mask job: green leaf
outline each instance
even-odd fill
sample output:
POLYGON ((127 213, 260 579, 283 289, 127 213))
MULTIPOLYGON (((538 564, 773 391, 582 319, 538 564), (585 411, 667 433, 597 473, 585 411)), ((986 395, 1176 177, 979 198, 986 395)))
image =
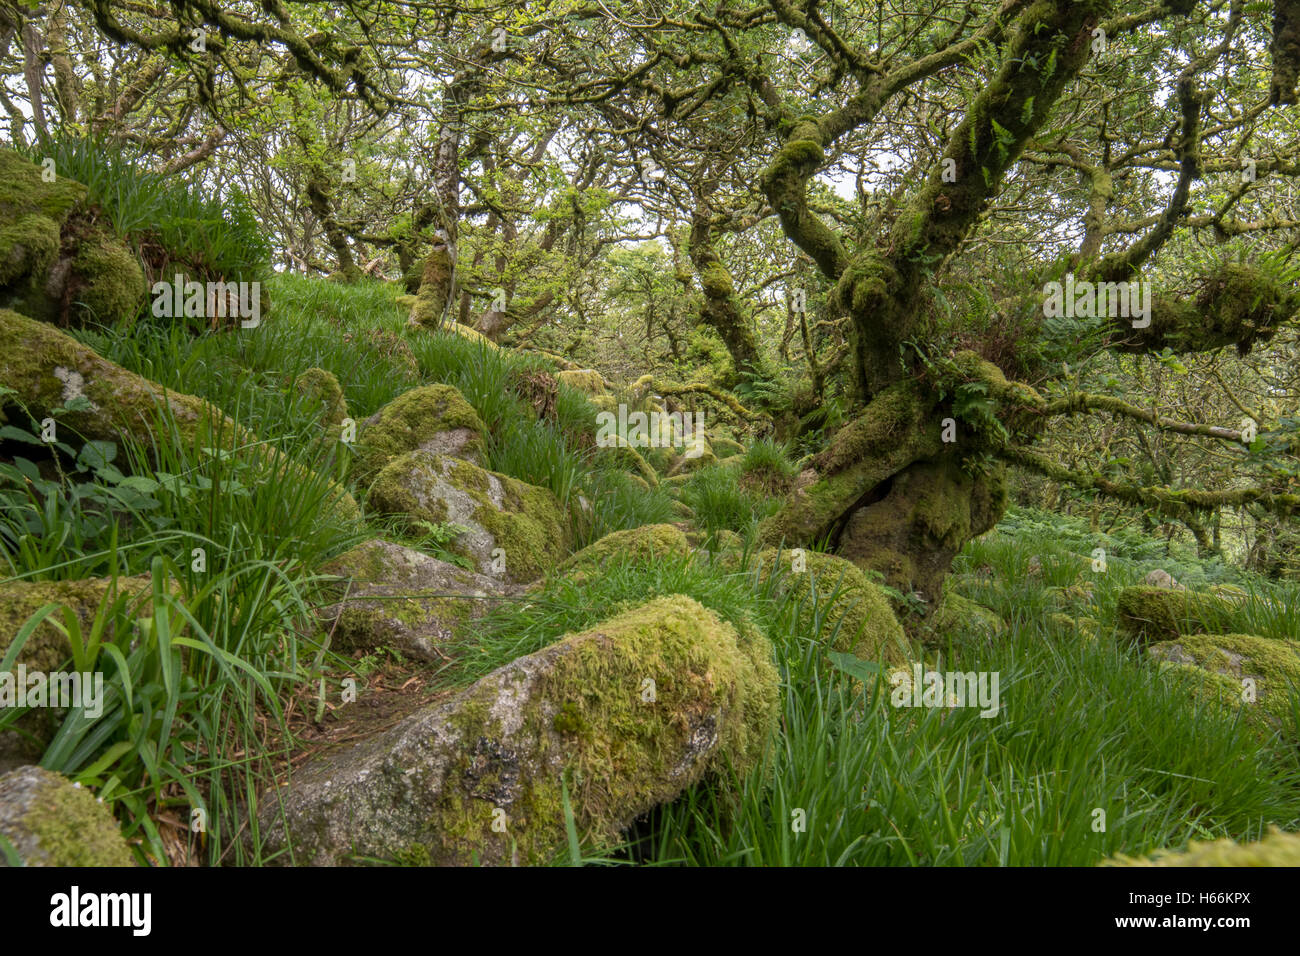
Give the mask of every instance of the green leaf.
POLYGON ((101 440, 92 440, 85 443, 77 457, 78 466, 93 470, 106 467, 115 459, 118 451, 116 442, 101 440))
POLYGON ((873 683, 884 671, 878 663, 861 660, 849 652, 827 652, 827 658, 835 669, 866 683, 873 683))

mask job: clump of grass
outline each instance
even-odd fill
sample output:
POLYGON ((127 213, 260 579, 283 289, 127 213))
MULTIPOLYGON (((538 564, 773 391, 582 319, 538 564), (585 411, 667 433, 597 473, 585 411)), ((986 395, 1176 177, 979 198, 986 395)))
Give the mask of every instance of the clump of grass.
POLYGON ((739 464, 742 484, 748 489, 773 497, 784 495, 789 491, 798 472, 797 466, 790 459, 789 446, 768 437, 754 441, 745 452, 739 464))
POLYGON ((1271 822, 1292 830, 1300 820, 1295 801, 1300 778, 1296 752, 1255 738, 1243 722, 1195 698, 1174 677, 1138 664, 1114 644, 1046 641, 1043 628, 1013 622, 1010 638, 995 650, 954 658, 939 669, 999 672, 1002 712, 984 719, 974 710, 894 708, 888 684, 856 685, 826 659, 823 635, 800 633, 788 605, 769 623, 783 675, 783 725, 768 762, 746 777, 694 788, 673 804, 658 809, 640 830, 635 850, 642 863, 708 865, 1091 865, 1116 852, 1138 854, 1200 838, 1257 839, 1271 822))
POLYGON ((680 498, 692 511, 696 523, 711 536, 722 530, 730 530, 742 535, 750 535, 760 520, 774 513, 780 506, 779 500, 761 491, 751 490, 742 483, 740 472, 729 465, 715 465, 697 470, 681 488, 680 498))

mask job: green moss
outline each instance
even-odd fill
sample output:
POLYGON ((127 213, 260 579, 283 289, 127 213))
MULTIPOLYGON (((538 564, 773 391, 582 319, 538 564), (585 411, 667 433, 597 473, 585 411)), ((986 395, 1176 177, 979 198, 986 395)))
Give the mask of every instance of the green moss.
POLYGON ((54 220, 38 214, 28 214, 14 221, 6 222, 0 229, 0 286, 7 286, 31 276, 40 276, 45 274, 57 255, 60 243, 59 226, 54 220))
POLYGON ((690 546, 684 533, 673 524, 653 524, 611 533, 572 555, 556 568, 555 573, 577 580, 584 580, 593 574, 598 574, 614 558, 626 556, 634 560, 649 562, 674 555, 689 554, 690 546))
POLYGON ((1147 586, 1135 586, 1122 589, 1117 598, 1117 619, 1121 630, 1143 642, 1166 640, 1188 633, 1222 631, 1229 625, 1231 606, 1216 596, 1190 591, 1147 586))
POLYGON ((557 372, 554 377, 561 384, 590 396, 598 396, 604 394, 606 390, 603 378, 599 372, 590 369, 582 370, 569 370, 557 372))
POLYGON ((41 166, 29 162, 13 150, 0 148, 0 223, 5 223, 0 229, 0 286, 25 284, 30 281, 43 283, 45 273, 57 254, 60 241, 60 226, 69 213, 86 195, 85 186, 57 176, 52 182, 43 182, 41 166))
POLYGON ((715 454, 724 459, 739 455, 744 455, 746 448, 738 442, 722 436, 710 435, 710 444, 715 454))
POLYGON ((322 421, 328 425, 340 425, 348 415, 348 410, 342 387, 333 373, 318 367, 312 367, 300 374, 294 381, 294 389, 309 402, 323 408, 322 421))
MULTIPOLYGON (((124 596, 132 605, 147 604, 152 592, 151 578, 147 576, 116 579, 116 591, 113 591, 113 578, 99 578, 53 582, 12 581, 0 584, 0 659, 4 656, 23 624, 45 604, 53 603, 72 610, 78 617, 83 633, 87 633, 101 603, 110 592, 124 596)), ((62 613, 57 610, 29 636, 16 660, 33 670, 55 671, 71 655, 67 637, 53 625, 52 621, 62 622, 62 613)))
POLYGON ((1300 294, 1285 277, 1246 263, 1223 263, 1201 281, 1199 290, 1191 296, 1158 295, 1153 300, 1150 326, 1141 330, 1125 329, 1125 348, 1131 351, 1148 351, 1169 348, 1179 352, 1205 351, 1232 345, 1242 354, 1249 352, 1256 343, 1268 341, 1300 308, 1300 294))
POLYGON ((566 702, 560 709, 553 720, 553 727, 558 732, 566 734, 578 734, 588 730, 578 706, 572 702, 566 702))
POLYGON ((431 866, 432 862, 431 854, 428 845, 421 843, 416 843, 394 852, 393 860, 397 865, 405 867, 426 867, 431 866))
POLYGON ((31 796, 28 809, 20 825, 33 836, 41 857, 27 860, 29 864, 53 866, 133 866, 134 860, 113 816, 106 806, 98 802, 88 789, 76 787, 58 775, 42 771, 43 779, 31 796))
MULTIPOLYGON (((0 309, 0 382, 15 390, 30 412, 38 418, 80 396, 88 399, 88 406, 63 414, 59 421, 84 438, 117 441, 126 433, 148 445, 162 428, 173 427, 183 443, 189 446, 211 446, 262 456, 285 469, 285 481, 293 481, 302 469, 226 417, 219 409, 199 398, 167 389, 106 360, 87 347, 49 325, 8 310, 0 309), (170 419, 166 426, 159 423, 163 413, 170 419)), ((337 486, 332 506, 344 519, 360 514, 355 502, 345 490, 337 486)))
POLYGON ((360 486, 368 485, 382 469, 402 455, 420 449, 469 457, 480 462, 485 452, 484 437, 488 430, 473 408, 453 386, 439 384, 418 387, 404 393, 382 408, 361 432, 351 474, 360 486))
POLYGON ((852 654, 864 660, 903 664, 911 660, 913 655, 903 630, 884 592, 857 566, 837 556, 818 552, 766 549, 753 558, 763 582, 775 578, 782 594, 798 604, 800 629, 807 634, 816 633, 818 620, 822 621, 822 634, 828 635, 839 625, 830 648, 852 654), (796 570, 796 560, 801 560, 803 570, 796 570))
POLYGON ((1250 722, 1262 730, 1268 731, 1292 722, 1291 693, 1300 691, 1300 646, 1288 642, 1239 634, 1200 635, 1181 637, 1151 645, 1147 651, 1153 658, 1193 676, 1200 696, 1216 701, 1234 712, 1241 709, 1250 722), (1254 701, 1245 700, 1243 679, 1253 679, 1254 701))
POLYGON ((952 591, 946 590, 943 597, 931 615, 928 624, 932 637, 927 643, 942 647, 950 641, 956 646, 966 647, 973 646, 991 647, 1006 631, 1006 624, 996 613, 952 591))
POLYGON ((1300 834, 1286 833, 1276 828, 1271 828, 1269 834, 1262 840, 1252 843, 1240 844, 1226 838, 1210 842, 1191 841, 1186 849, 1179 851, 1168 849, 1158 851, 1148 858, 1134 858, 1119 854, 1103 862, 1102 866, 1145 867, 1300 867, 1300 834))
MULTIPOLYGON (((493 681, 476 685, 456 713, 456 735, 472 745, 460 756, 429 826, 441 842, 436 859, 468 861, 472 855, 527 864, 546 863, 565 840, 561 780, 566 783, 579 836, 600 845, 612 845, 632 819, 659 804, 665 803, 710 772, 727 765, 743 773, 763 758, 776 725, 778 680, 770 644, 752 629, 739 631, 687 597, 663 597, 564 639, 544 651, 549 666, 517 679, 528 688, 518 713, 510 713, 511 739, 535 740, 540 764, 559 767, 558 772, 520 777, 504 740, 500 688, 493 681), (495 808, 506 810, 507 832, 492 832, 495 808), (700 725, 711 727, 716 741, 694 732, 700 725), (644 692, 647 679, 655 682, 653 701, 644 692)), ((513 681, 507 669, 500 679, 513 681)))
POLYGON ((1049 621, 1058 628, 1073 633, 1086 642, 1096 641, 1099 624, 1094 618, 1086 616, 1076 616, 1060 612, 1056 612, 1049 615, 1049 621))
POLYGON ((145 279, 141 266, 132 252, 123 244, 107 236, 101 236, 80 242, 73 260, 72 269, 77 280, 74 286, 73 298, 93 321, 110 322, 133 316, 145 300, 146 292, 145 279))

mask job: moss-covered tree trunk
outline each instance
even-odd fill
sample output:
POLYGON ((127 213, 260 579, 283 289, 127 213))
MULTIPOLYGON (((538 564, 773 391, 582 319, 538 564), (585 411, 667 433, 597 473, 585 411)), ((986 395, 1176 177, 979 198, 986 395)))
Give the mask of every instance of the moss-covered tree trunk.
POLYGON ((731 356, 737 372, 759 368, 759 355, 756 342, 746 316, 735 296, 732 276, 718 255, 714 246, 710 220, 707 207, 693 212, 689 244, 689 255, 699 277, 702 295, 700 318, 719 335, 731 356))
MULTIPOLYGON (((837 303, 851 318, 856 391, 866 410, 838 434, 802 478, 782 510, 765 524, 762 534, 769 542, 801 547, 829 539, 837 551, 861 566, 882 572, 893 587, 936 601, 953 558, 968 540, 996 524, 1006 504, 1001 469, 973 464, 984 459, 981 435, 957 424, 948 390, 907 344, 925 333, 921 322, 937 265, 957 249, 999 190, 1004 177, 1090 55, 1092 32, 1111 4, 1099 2, 1040 2, 1021 7, 1010 25, 987 28, 1002 42, 1001 65, 995 78, 975 96, 928 179, 906 203, 887 234, 856 249, 846 248, 839 236, 808 207, 808 180, 825 164, 826 150, 840 135, 873 119, 895 89, 913 80, 915 70, 941 69, 944 64, 919 61, 908 74, 876 73, 853 100, 830 114, 792 118, 786 125, 784 143, 763 177, 764 190, 786 233, 834 284, 837 303)), ((974 362, 975 377, 1004 380, 974 362)))

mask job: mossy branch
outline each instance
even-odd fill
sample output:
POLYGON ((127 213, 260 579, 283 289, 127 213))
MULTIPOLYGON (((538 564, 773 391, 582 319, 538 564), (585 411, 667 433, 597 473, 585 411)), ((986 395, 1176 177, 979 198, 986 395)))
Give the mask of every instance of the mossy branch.
POLYGON ((1186 435, 1207 437, 1237 443, 1242 442, 1242 431, 1235 429, 1206 424, 1182 422, 1140 407, 1116 397, 1096 394, 1080 393, 1050 402, 1042 411, 1048 416, 1070 415, 1096 411, 1109 412, 1152 425, 1161 430, 1186 435))
POLYGON ((753 411, 746 408, 731 394, 710 384, 702 383, 679 384, 652 379, 647 383, 655 394, 665 395, 706 394, 724 405, 736 415, 750 421, 766 420, 770 417, 766 413, 753 411))
POLYGON ((1286 516, 1300 514, 1300 495, 1275 492, 1267 488, 1255 486, 1219 491, 1207 491, 1196 489, 1175 489, 1164 486, 1147 486, 1110 480, 1096 471, 1075 471, 1039 453, 1022 447, 1006 446, 995 453, 1006 461, 1039 473, 1055 481, 1100 494, 1125 503, 1149 508, 1166 517, 1180 518, 1190 512, 1209 511, 1222 507, 1242 507, 1254 505, 1276 514, 1286 516))

